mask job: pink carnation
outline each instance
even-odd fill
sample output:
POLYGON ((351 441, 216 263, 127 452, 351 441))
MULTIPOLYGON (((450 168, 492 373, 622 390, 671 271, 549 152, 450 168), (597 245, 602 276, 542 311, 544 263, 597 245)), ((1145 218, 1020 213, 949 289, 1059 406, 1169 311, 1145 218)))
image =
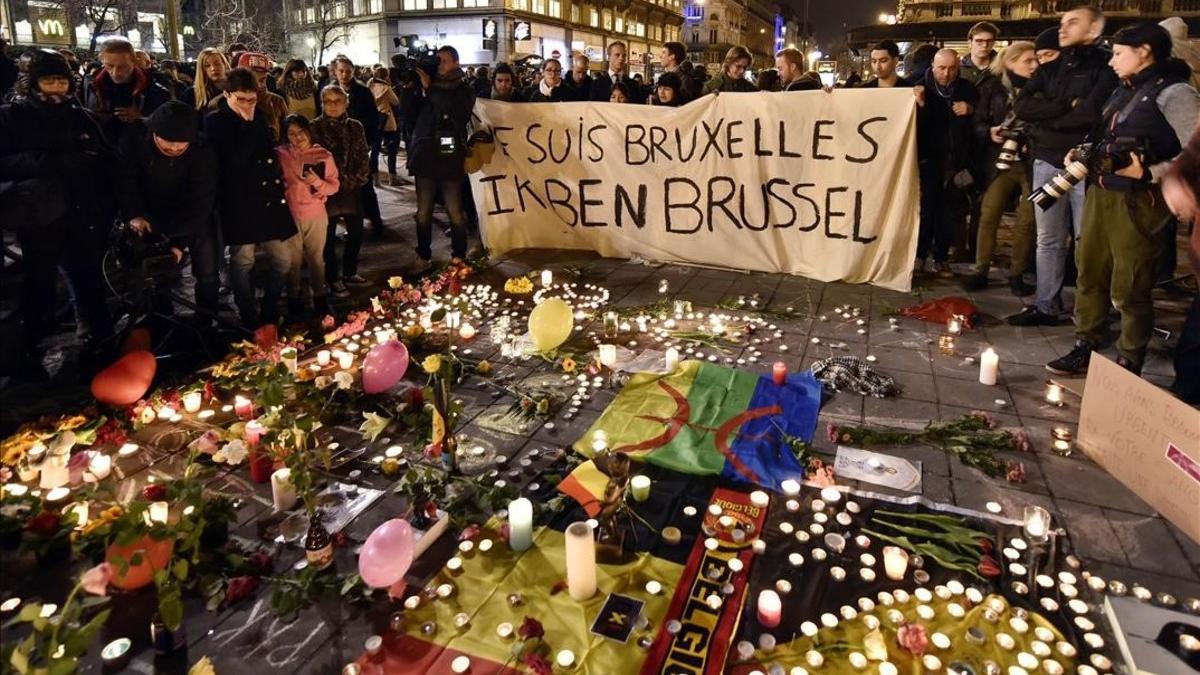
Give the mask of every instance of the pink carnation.
POLYGON ((104 562, 86 571, 81 578, 80 584, 84 591, 92 595, 103 596, 107 596, 107 587, 113 576, 113 568, 109 563, 104 562))
POLYGON ((929 641, 924 625, 919 624, 907 623, 900 626, 897 632, 897 642, 905 649, 916 656, 920 656, 928 649, 929 641))

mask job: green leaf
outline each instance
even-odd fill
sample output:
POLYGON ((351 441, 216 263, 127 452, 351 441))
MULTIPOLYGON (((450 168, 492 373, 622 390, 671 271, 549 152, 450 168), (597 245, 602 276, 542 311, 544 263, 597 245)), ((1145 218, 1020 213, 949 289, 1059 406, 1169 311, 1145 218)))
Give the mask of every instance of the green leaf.
POLYGON ((41 612, 42 607, 41 603, 29 603, 18 613, 17 618, 20 622, 30 622, 39 617, 41 612))
POLYGON ((181 581, 185 580, 188 576, 189 566, 187 559, 179 559, 174 563, 173 571, 176 578, 181 581))

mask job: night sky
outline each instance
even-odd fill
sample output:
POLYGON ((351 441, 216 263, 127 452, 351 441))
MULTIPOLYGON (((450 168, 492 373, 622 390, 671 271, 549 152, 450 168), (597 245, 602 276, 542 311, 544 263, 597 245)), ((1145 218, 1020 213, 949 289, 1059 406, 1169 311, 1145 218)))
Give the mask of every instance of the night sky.
MULTIPOLYGON (((896 9, 896 2, 887 0, 809 0, 809 19, 813 24, 819 44, 823 47, 827 47, 829 43, 843 36, 843 24, 850 27, 876 22, 880 12, 894 13, 896 9)), ((797 10, 797 15, 803 19, 805 0, 782 0, 797 10)))

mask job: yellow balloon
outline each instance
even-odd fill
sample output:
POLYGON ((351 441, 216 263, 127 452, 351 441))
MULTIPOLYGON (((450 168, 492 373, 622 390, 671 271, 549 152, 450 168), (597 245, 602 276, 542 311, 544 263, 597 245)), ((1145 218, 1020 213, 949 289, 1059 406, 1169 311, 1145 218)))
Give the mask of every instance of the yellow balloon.
POLYGON ((573 329, 573 313, 570 305, 560 298, 551 298, 544 300, 533 309, 529 317, 528 324, 530 334, 533 342, 538 351, 547 351, 557 347, 567 340, 573 329))

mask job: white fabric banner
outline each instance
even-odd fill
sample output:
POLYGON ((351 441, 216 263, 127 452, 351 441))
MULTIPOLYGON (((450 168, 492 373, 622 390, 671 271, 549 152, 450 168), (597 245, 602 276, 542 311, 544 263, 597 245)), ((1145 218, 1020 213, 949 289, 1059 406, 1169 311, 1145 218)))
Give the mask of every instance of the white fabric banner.
POLYGON ((609 257, 678 261, 769 272, 793 273, 824 281, 866 282, 908 292, 917 239, 919 198, 916 153, 914 96, 907 90, 846 90, 782 93, 726 94, 704 97, 682 108, 596 103, 511 104, 479 99, 475 112, 496 139, 494 156, 470 178, 486 244, 495 254, 522 248, 587 249, 609 257))

